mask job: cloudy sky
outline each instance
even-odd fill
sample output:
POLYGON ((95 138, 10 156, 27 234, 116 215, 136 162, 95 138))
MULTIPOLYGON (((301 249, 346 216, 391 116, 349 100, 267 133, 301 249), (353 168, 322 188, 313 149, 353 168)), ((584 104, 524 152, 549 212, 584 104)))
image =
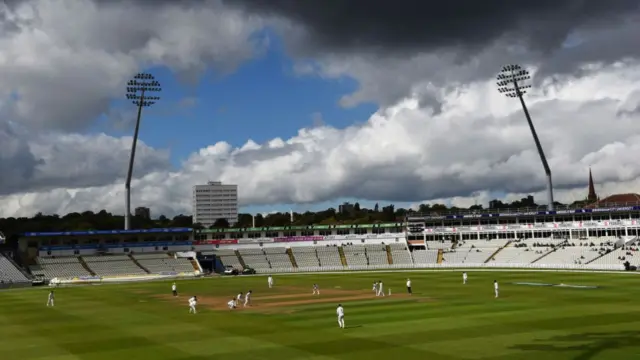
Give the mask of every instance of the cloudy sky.
POLYGON ((104 209, 123 214, 124 182, 136 108, 124 100, 125 83, 138 71, 152 72, 163 85, 162 100, 144 113, 132 187, 132 206, 149 206, 155 214, 191 213, 191 186, 211 180, 238 184, 244 212, 317 209, 348 200, 404 206, 426 202, 442 202, 466 206, 495 198, 514 199, 531 193, 543 204, 545 184, 543 171, 519 103, 496 92, 495 76, 505 63, 518 63, 532 71, 532 89, 526 98, 553 173, 556 199, 566 203, 585 197, 588 168, 592 168, 600 195, 640 191, 640 35, 640 3, 635 0, 594 1, 584 0, 467 0, 427 1, 323 0, 197 0, 180 2, 155 0, 4 0, 0 6, 0 216, 31 216, 37 212, 52 213, 104 209))

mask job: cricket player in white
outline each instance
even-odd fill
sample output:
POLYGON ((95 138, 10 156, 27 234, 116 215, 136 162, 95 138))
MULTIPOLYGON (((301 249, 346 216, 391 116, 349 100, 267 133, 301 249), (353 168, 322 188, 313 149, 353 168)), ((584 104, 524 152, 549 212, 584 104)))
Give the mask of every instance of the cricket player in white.
POLYGON ((268 287, 271 288, 273 287, 273 278, 270 274, 268 277, 268 287))
POLYGON ((466 272, 463 272, 463 284, 467 284, 468 277, 466 272))
POLYGON ((246 294, 244 300, 243 308, 244 307, 250 305, 250 299, 252 292, 252 290, 249 290, 246 294))
POLYGON ((411 296, 412 295, 411 280, 409 279, 407 279, 406 285, 408 293, 411 296))
POLYGON ((373 287, 372 289, 375 294, 377 294, 377 282, 375 282, 373 283, 373 287))
POLYGON ((381 296, 383 297, 385 296, 383 288, 383 284, 382 281, 379 281, 378 284, 378 289, 377 296, 381 296))
POLYGON ((197 302, 197 298, 198 297, 194 296, 188 299, 189 306, 189 313, 191 313, 196 314, 197 312, 196 308, 197 302))
POLYGON ((339 304, 336 311, 338 317, 338 321, 339 327, 344 329, 345 327, 344 314, 344 310, 341 304, 339 304))
POLYGON ((177 293, 177 287, 175 281, 172 285, 172 293, 175 298, 178 294, 177 293))
POLYGON ((499 294, 499 286, 497 280, 494 280, 494 284, 495 298, 498 298, 499 294))
POLYGON ((236 303, 238 304, 242 302, 243 294, 241 291, 236 297, 236 303))
POLYGON ((229 310, 230 309, 234 309, 236 308, 236 304, 235 299, 231 299, 228 303, 229 310))
POLYGON ((319 286, 317 284, 313 284, 313 295, 320 295, 319 286))
POLYGON ((48 293, 48 298, 46 306, 49 307, 53 307, 54 305, 55 298, 54 291, 50 291, 49 295, 48 293))

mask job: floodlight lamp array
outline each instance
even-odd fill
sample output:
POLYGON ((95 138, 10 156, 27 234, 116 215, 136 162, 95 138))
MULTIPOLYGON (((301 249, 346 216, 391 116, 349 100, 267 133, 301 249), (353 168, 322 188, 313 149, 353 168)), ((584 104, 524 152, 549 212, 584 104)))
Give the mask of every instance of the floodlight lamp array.
POLYGON ((149 93, 157 93, 161 91, 161 84, 150 74, 144 73, 140 73, 127 83, 127 93, 126 95, 127 99, 132 101, 132 103, 138 106, 148 107, 156 103, 161 98, 156 95, 149 95, 149 93))
POLYGON ((522 84, 531 78, 528 71, 520 66, 515 64, 513 65, 507 65, 503 67, 501 71, 497 76, 497 80, 498 91, 508 97, 513 98, 521 96, 525 94, 527 89, 531 88, 531 85, 522 84))

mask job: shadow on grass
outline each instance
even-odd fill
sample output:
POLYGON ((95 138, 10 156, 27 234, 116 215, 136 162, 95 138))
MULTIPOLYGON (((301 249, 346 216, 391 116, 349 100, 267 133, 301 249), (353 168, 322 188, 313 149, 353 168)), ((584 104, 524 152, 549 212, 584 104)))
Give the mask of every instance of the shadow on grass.
POLYGON ((547 353, 556 352, 579 352, 572 360, 589 360, 607 350, 614 349, 621 349, 627 347, 636 347, 640 346, 640 331, 624 331, 626 332, 608 333, 587 333, 567 335, 553 337, 539 341, 535 343, 516 345, 511 348, 523 351, 538 351, 547 353))
POLYGON ((345 329, 351 329, 360 328, 364 326, 362 325, 353 325, 351 326, 346 326, 345 329))

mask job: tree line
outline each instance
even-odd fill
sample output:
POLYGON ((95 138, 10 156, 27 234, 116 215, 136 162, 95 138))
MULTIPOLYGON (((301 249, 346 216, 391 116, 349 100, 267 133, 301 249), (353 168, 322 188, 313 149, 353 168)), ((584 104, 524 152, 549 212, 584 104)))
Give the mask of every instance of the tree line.
MULTIPOLYGON (((406 215, 413 212, 429 213, 450 210, 461 210, 461 208, 449 207, 442 204, 421 204, 417 210, 397 208, 393 205, 389 205, 381 207, 377 204, 371 209, 361 207, 359 203, 350 204, 346 203, 339 206, 338 209, 332 208, 315 212, 293 213, 293 223, 288 212, 279 212, 262 215, 239 214, 238 222, 232 226, 236 228, 259 227, 272 226, 305 225, 364 224, 403 221, 406 215)), ((0 229, 8 239, 16 239, 21 233, 32 232, 82 231, 95 230, 117 230, 123 228, 124 217, 103 210, 98 212, 87 211, 80 213, 75 212, 64 215, 46 215, 39 213, 29 218, 0 218, 0 229)), ((163 215, 156 218, 150 219, 139 216, 132 216, 132 229, 141 229, 179 227, 192 227, 196 229, 205 228, 200 224, 194 223, 191 215, 178 215, 171 218, 163 215)), ((537 206, 530 197, 510 203, 503 203, 497 200, 491 201, 491 207, 498 209, 509 208, 532 207, 537 206)), ((209 228, 226 228, 231 226, 225 219, 219 219, 209 228)), ((464 210, 483 210, 482 205, 475 205, 464 210)))

